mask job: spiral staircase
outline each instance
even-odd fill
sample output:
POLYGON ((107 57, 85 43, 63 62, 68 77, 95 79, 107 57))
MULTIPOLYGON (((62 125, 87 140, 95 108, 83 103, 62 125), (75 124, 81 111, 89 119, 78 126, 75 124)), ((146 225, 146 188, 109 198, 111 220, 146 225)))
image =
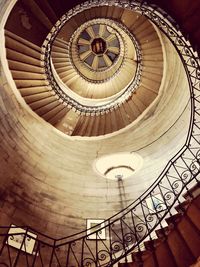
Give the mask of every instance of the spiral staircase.
POLYGON ((175 21, 161 9, 154 5, 149 5, 144 2, 112 1, 90 1, 85 4, 79 4, 64 15, 57 5, 51 1, 19 0, 11 11, 5 25, 5 38, 6 58, 16 94, 25 102, 34 113, 67 136, 74 136, 78 139, 88 137, 101 138, 114 136, 127 130, 155 112, 160 101, 166 97, 166 88, 174 91, 181 80, 185 81, 184 75, 179 77, 165 88, 166 81, 171 79, 174 74, 169 68, 182 72, 180 65, 184 65, 190 89, 191 114, 189 131, 184 145, 168 163, 158 178, 139 198, 99 225, 98 230, 94 227, 63 238, 52 238, 30 227, 10 225, 0 228, 0 267, 48 267, 81 267, 85 266, 98 267, 120 266, 125 267, 181 267, 198 266, 198 259, 200 255, 200 229, 199 216, 200 203, 199 174, 200 170, 199 157, 199 90, 200 80, 198 55, 192 48, 188 39, 183 36, 175 21), (21 239, 18 249, 12 247, 11 242, 15 237, 21 239), (167 65, 169 53, 174 55, 171 65, 167 65), (35 248, 30 252, 28 242, 33 242, 35 248), (179 53, 175 53, 169 39, 179 53), (154 205, 154 199, 159 202, 154 205), (102 232, 107 237, 102 237, 102 232))
MULTIPOLYGON (((85 110, 81 112, 76 107, 70 108, 58 96, 49 84, 46 76, 44 64, 41 58, 42 48, 34 43, 15 34, 15 25, 11 15, 9 18, 6 29, 6 39, 7 57, 12 75, 18 89, 26 102, 37 114, 60 130, 70 135, 83 136, 97 136, 112 133, 127 126, 137 119, 152 103, 158 95, 163 75, 163 64, 162 37, 148 20, 134 12, 124 11, 120 7, 115 7, 104 12, 104 7, 94 8, 90 12, 86 9, 81 15, 81 20, 79 14, 75 16, 64 25, 53 42, 51 54, 52 62, 52 67, 58 77, 60 83, 74 93, 72 97, 78 98, 80 96, 82 101, 87 105, 85 110), (81 62, 79 59, 79 54, 75 52, 77 48, 76 42, 79 42, 79 48, 84 50, 90 47, 89 43, 99 36, 106 39, 106 34, 108 38, 107 50, 110 54, 108 57, 105 52, 102 57, 97 55, 91 59, 89 57, 95 54, 91 49, 80 54, 81 62), (114 39, 115 35, 110 35, 103 23, 109 24, 109 18, 116 20, 115 29, 122 33, 124 42, 120 39, 121 44, 120 47, 108 45, 118 41, 114 39), (91 25, 87 25, 86 32, 88 31, 89 41, 79 37, 79 33, 74 37, 70 35, 87 19, 93 27, 99 26, 99 30, 95 32, 91 25), (123 24, 130 35, 134 34, 135 43, 134 45, 127 33, 117 24, 123 24), (86 108, 94 105, 99 107, 88 114, 86 108), (129 86, 134 86, 134 92, 127 94, 126 92, 129 86), (116 56, 121 48, 121 55, 112 63, 111 58, 116 56), (87 60, 92 60, 91 65, 81 63, 83 58, 87 60), (95 66, 93 70, 93 65, 98 64, 98 59, 101 60, 104 67, 95 66), (102 107, 106 101, 110 104, 110 108, 102 107), (70 38, 81 38, 78 40, 70 40, 70 38), (97 17, 99 21, 95 21, 93 17, 97 17), (124 50, 125 56, 122 56, 122 50, 124 50), (114 100, 116 105, 111 105, 114 100), (119 99, 123 97, 123 101, 119 99), (136 48, 139 52, 136 53, 136 48)), ((51 20, 48 13, 44 16, 40 17, 43 12, 37 4, 29 2, 25 4, 32 11, 34 16, 43 23, 51 20)), ((79 29, 80 32, 84 33, 83 29, 79 29)), ((110 20, 111 27, 114 23, 110 20)))

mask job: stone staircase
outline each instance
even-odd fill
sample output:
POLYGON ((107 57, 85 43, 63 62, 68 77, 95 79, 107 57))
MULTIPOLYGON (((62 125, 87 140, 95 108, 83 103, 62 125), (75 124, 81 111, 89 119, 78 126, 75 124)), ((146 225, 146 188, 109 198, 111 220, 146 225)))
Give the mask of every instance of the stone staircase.
POLYGON ((48 122, 52 124, 57 123, 57 120, 61 119, 67 113, 68 109, 63 105, 61 103, 55 93, 49 85, 45 78, 44 72, 44 68, 42 67, 40 59, 41 55, 41 48, 9 31, 5 31, 6 37, 7 56, 9 67, 16 85, 20 93, 24 99, 31 109, 48 122))

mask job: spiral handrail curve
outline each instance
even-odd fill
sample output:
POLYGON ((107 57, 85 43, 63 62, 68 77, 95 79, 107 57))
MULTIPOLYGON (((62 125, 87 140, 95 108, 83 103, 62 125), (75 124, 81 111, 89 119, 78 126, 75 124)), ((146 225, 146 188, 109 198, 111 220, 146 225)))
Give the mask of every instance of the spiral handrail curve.
MULTIPOLYGON (((40 266, 64 266, 68 267, 72 266, 81 267, 85 266, 106 267, 112 266, 136 248, 140 251, 140 244, 147 238, 152 239, 152 235, 155 229, 164 227, 162 223, 165 218, 173 213, 174 206, 180 203, 180 198, 183 192, 189 191, 189 187, 192 182, 198 182, 198 176, 200 172, 200 110, 198 97, 200 97, 200 64, 198 56, 191 46, 189 42, 182 34, 177 24, 166 12, 154 5, 148 5, 144 2, 132 1, 110 1, 109 4, 105 1, 95 1, 84 2, 83 6, 91 7, 92 5, 116 5, 124 8, 128 8, 138 12, 144 15, 149 19, 169 38, 176 49, 183 63, 187 76, 190 89, 190 97, 191 109, 190 124, 185 144, 170 161, 156 180, 138 199, 122 210, 99 225, 99 230, 94 227, 64 238, 56 239, 40 233, 29 227, 22 227, 25 231, 14 233, 7 233, 10 227, 0 227, 0 237, 4 238, 0 248, 0 262, 5 265, 12 267, 13 265, 9 259, 2 261, 2 260, 8 241, 15 236, 22 235, 22 242, 16 257, 14 266, 18 266, 19 254, 29 249, 25 239, 30 238, 35 241, 34 251, 31 262, 27 260, 27 267, 32 266, 37 266, 37 261, 46 259, 45 264, 40 266), (34 233, 38 237, 33 237, 30 233, 34 233), (49 256, 45 259, 47 252, 49 256), (35 255, 39 255, 38 259, 35 255)), ((12 228, 19 228, 14 226, 12 228)))

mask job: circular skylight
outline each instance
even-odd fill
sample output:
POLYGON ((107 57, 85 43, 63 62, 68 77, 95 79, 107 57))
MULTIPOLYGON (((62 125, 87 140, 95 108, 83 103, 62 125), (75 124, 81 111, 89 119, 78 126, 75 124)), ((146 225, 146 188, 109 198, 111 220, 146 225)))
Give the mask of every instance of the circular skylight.
POLYGON ((77 49, 79 56, 80 61, 84 63, 88 67, 96 71, 108 68, 112 66, 118 57, 120 52, 120 39, 122 43, 122 40, 119 33, 119 28, 114 29, 114 28, 110 26, 106 26, 105 21, 101 20, 95 20, 86 23, 83 31, 79 35, 77 41, 77 49))
POLYGON ((96 38, 92 41, 91 46, 93 53, 98 54, 96 55, 101 55, 105 53, 106 49, 106 42, 101 38, 96 38))

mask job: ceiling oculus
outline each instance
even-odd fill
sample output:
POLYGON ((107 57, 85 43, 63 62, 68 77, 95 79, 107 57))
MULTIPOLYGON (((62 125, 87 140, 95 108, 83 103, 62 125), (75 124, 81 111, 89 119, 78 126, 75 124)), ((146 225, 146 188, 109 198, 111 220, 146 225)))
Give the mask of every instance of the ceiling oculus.
POLYGON ((107 69, 107 68, 111 67, 118 57, 120 53, 120 46, 119 35, 114 28, 109 27, 104 24, 95 22, 95 24, 89 26, 84 29, 79 36, 77 44, 77 48, 79 55, 80 60, 86 64, 89 67, 95 71, 107 69))

